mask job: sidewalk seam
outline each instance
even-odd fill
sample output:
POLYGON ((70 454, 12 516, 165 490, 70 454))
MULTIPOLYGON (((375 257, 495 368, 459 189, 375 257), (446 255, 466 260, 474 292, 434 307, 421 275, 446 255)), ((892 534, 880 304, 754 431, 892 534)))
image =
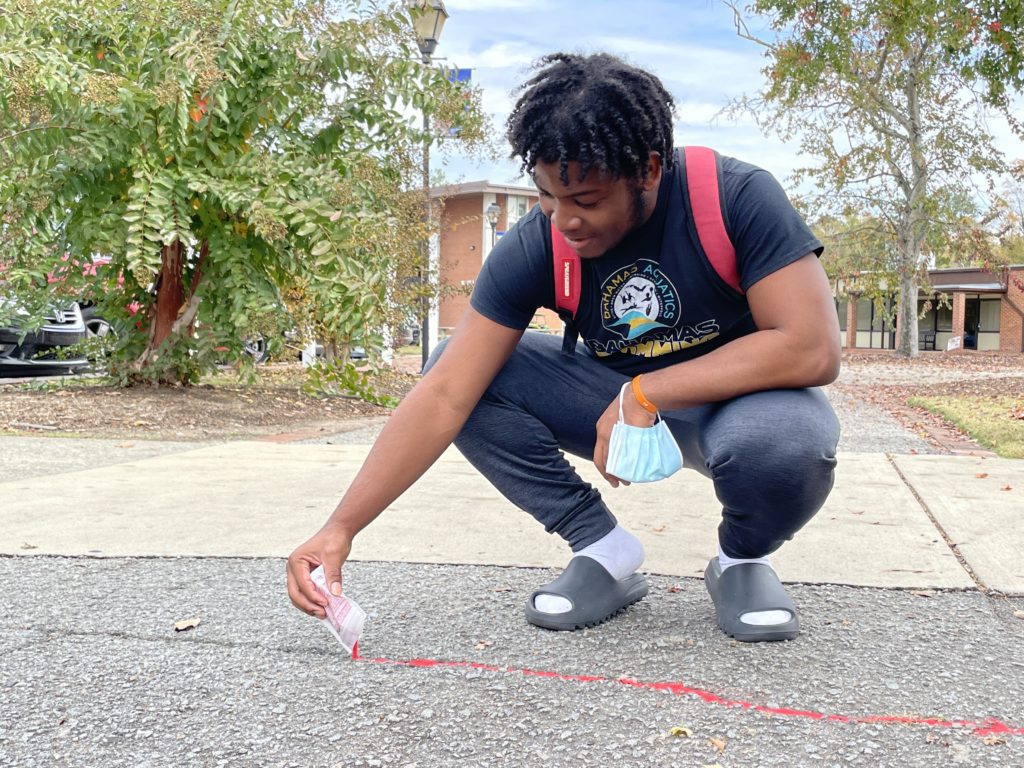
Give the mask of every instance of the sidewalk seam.
POLYGON ((939 533, 961 566, 975 583, 980 591, 986 595, 996 595, 1001 593, 989 587, 980 579, 958 547, 934 515, 924 500, 902 472, 894 460, 892 453, 885 453, 886 458, 898 476, 914 497, 935 528, 939 533))

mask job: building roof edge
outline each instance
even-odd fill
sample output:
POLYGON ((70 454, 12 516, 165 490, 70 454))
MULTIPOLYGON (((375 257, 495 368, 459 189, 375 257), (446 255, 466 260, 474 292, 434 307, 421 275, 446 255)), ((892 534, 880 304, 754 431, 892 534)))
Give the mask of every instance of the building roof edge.
POLYGON ((537 191, 534 187, 505 184, 494 184, 486 180, 441 185, 430 188, 430 197, 455 197, 473 194, 485 194, 489 193, 537 196, 537 191))

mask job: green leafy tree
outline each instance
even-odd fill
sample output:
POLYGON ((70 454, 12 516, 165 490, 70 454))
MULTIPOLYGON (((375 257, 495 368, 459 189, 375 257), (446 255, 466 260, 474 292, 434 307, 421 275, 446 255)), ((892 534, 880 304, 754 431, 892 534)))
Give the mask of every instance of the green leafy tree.
POLYGON ((1003 184, 993 206, 992 225, 992 240, 996 242, 992 259, 979 265, 994 272, 1000 273, 1005 281, 1013 282, 1019 290, 1024 290, 1024 280, 1015 272, 1007 269, 1008 266, 1024 264, 1024 161, 1016 161, 1009 177, 1003 184))
POLYGON ((289 294, 302 294, 319 331, 334 349, 354 342, 369 346, 400 311, 402 276, 416 273, 425 224, 415 197, 417 160, 424 138, 410 113, 441 114, 460 129, 458 141, 472 143, 486 135, 477 95, 469 98, 440 71, 420 64, 408 13, 400 5, 381 11, 357 3, 314 0, 167 0, 161 3, 125 3, 115 0, 0 0, 0 232, 7 289, 22 293, 45 290, 47 274, 63 273, 61 289, 75 296, 94 296, 124 329, 114 360, 124 381, 191 382, 211 360, 214 347, 240 348, 239 340, 287 307, 289 294), (98 255, 111 263, 95 272, 86 267, 98 255))
POLYGON ((1005 168, 986 125, 986 111, 999 110, 1019 133, 1022 127, 1010 108, 1012 93, 1021 87, 1021 53, 1024 13, 1020 0, 964 2, 940 0, 756 0, 747 10, 766 18, 773 35, 767 40, 752 33, 744 12, 732 3, 740 35, 765 46, 767 84, 763 92, 734 106, 735 110, 751 110, 769 130, 800 141, 803 153, 817 163, 796 171, 795 180, 813 184, 816 193, 808 196, 808 206, 820 215, 849 212, 882 226, 890 246, 879 251, 881 263, 891 262, 891 269, 876 269, 878 275, 894 275, 899 294, 897 353, 907 356, 917 355, 917 288, 930 256, 986 244, 977 222, 966 215, 976 179, 991 179, 1005 168))

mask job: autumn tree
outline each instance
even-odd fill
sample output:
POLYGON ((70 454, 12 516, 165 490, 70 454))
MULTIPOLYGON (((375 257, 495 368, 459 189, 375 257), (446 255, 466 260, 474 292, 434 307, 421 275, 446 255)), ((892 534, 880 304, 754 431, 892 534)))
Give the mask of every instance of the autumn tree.
POLYGON ((897 353, 913 357, 918 350, 917 315, 918 285, 930 254, 986 244, 980 228, 962 213, 977 184, 988 185, 1005 167, 1003 156, 996 148, 985 118, 992 112, 1002 113, 1016 132, 1024 132, 1011 109, 1013 93, 1021 87, 1021 47, 1024 43, 1024 12, 1020 0, 905 0, 757 0, 744 11, 731 2, 740 35, 765 47, 765 90, 734 107, 752 111, 767 129, 800 142, 802 153, 812 164, 797 170, 794 180, 816 190, 808 196, 808 206, 820 216, 849 212, 883 227, 889 247, 878 253, 884 259, 895 253, 892 274, 899 289, 897 353), (747 12, 766 18, 772 35, 754 35, 747 12))
POLYGON ((62 291, 95 297, 130 330, 120 339, 117 354, 127 381, 190 382, 211 359, 202 352, 220 344, 237 351, 242 337, 282 310, 289 294, 300 291, 314 310, 319 331, 331 342, 371 344, 394 318, 404 275, 415 274, 425 227, 415 189, 421 133, 410 114, 441 114, 460 128, 458 141, 479 141, 484 129, 478 99, 469 98, 438 70, 421 65, 408 13, 401 4, 381 12, 353 0, 169 0, 159 3, 124 3, 117 0, 0 0, 0 235, 7 288, 22 294, 46 289, 47 274, 63 273, 62 291), (100 255, 111 262, 95 272, 87 267, 100 255))

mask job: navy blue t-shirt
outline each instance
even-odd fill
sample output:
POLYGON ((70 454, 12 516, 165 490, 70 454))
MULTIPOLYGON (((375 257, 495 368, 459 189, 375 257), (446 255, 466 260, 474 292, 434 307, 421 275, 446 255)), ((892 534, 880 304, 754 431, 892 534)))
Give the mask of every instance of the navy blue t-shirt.
MULTIPOLYGON (((600 257, 581 259, 581 294, 575 322, 590 355, 629 376, 657 369, 699 356, 756 330, 746 297, 725 284, 702 253, 688 209, 678 150, 672 170, 664 171, 655 210, 646 223, 628 233, 620 243, 600 257)), ((824 249, 791 204, 779 183, 765 170, 722 155, 720 165, 727 230, 735 248, 740 282, 744 291, 764 277, 814 251, 819 256, 824 249)), ((512 329, 526 329, 539 307, 556 309, 549 220, 537 205, 502 237, 485 261, 471 296, 472 307, 489 319, 512 329)))

